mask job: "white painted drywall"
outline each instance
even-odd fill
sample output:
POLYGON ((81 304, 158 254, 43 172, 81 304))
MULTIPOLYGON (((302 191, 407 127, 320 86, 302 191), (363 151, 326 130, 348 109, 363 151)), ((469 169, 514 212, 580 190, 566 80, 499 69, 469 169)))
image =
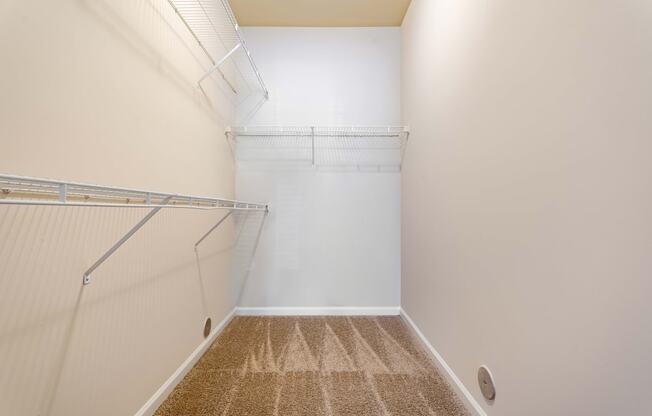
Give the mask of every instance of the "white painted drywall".
POLYGON ((404 160, 402 182, 402 305, 441 355, 491 416, 610 415, 649 415, 649 391, 652 384, 652 302, 648 299, 652 289, 652 200, 649 193, 652 168, 652 4, 648 1, 626 0, 528 1, 413 0, 402 28, 402 100, 404 120, 413 130, 404 160), (476 370, 483 363, 490 367, 498 385, 495 404, 485 404, 477 386, 476 370))
MULTIPOLYGON (((382 307, 399 305, 400 277, 400 176, 398 172, 380 173, 358 172, 355 168, 344 173, 329 169, 316 170, 308 165, 272 164, 239 164, 236 171, 236 197, 270 201, 271 212, 265 223, 251 271, 246 278, 239 305, 245 307, 382 307)), ((383 125, 398 123, 400 116, 399 90, 400 40, 398 28, 350 28, 346 29, 300 28, 245 28, 244 33, 270 90, 271 98, 248 123, 254 125, 383 125)), ((252 228, 242 237, 250 248, 258 230, 252 228)), ((237 272, 238 277, 244 273, 241 267, 237 272)))
POLYGON ((249 48, 254 56, 270 92, 270 99, 252 118, 241 120, 242 124, 257 125, 279 124, 290 125, 395 125, 400 122, 400 28, 262 28, 248 27, 243 29, 249 48))

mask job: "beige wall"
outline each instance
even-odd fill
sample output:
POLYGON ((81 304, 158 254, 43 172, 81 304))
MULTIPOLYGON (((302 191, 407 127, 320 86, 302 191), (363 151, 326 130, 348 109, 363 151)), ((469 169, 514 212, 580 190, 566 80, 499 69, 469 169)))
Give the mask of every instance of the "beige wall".
MULTIPOLYGON (((233 225, 230 221, 201 246, 197 260, 192 244, 223 214, 213 211, 163 210, 98 270, 91 285, 81 288, 81 277, 84 270, 147 212, 140 209, 94 208, 0 207, 0 415, 133 415, 202 341, 203 318, 210 315, 217 324, 234 307, 234 285, 229 274, 233 225)), ((210 86, 213 109, 194 84, 208 64, 165 0, 66 0, 56 1, 10 0, 0 4, 0 172, 154 190, 223 197, 233 197, 233 162, 222 132, 234 109, 214 84, 210 86)))
POLYGON ((489 415, 649 415, 648 397, 652 379, 652 277, 652 198, 650 194, 652 167, 652 2, 641 0, 508 1, 444 0, 414 0, 403 24, 403 118, 412 131, 403 166, 402 305, 489 415), (494 373, 499 393, 493 406, 483 401, 476 385, 476 369, 486 363, 494 373))

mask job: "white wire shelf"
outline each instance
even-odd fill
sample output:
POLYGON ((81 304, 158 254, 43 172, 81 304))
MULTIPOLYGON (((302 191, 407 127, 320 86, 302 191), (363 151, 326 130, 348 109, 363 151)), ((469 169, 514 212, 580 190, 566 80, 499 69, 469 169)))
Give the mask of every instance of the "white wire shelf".
POLYGON ((367 168, 381 170, 400 170, 403 156, 409 135, 409 129, 401 126, 252 126, 228 128, 227 135, 236 142, 236 160, 245 163, 263 163, 272 162, 301 165, 307 164, 317 167, 352 168, 360 169, 367 168))
POLYGON ((212 66, 198 82, 200 88, 203 81, 210 76, 218 76, 220 80, 226 84, 236 98, 238 104, 254 94, 261 94, 266 100, 270 94, 253 59, 227 0, 167 0, 208 58, 212 66))
POLYGON ((410 134, 407 127, 401 126, 237 126, 229 128, 226 132, 236 137, 274 137, 278 136, 291 137, 311 137, 313 134, 318 137, 374 137, 397 138, 410 134))
POLYGON ((162 209, 172 208, 209 210, 222 209, 229 211, 216 224, 197 241, 195 249, 235 211, 262 211, 266 216, 269 207, 265 204, 206 197, 172 194, 96 185, 21 176, 0 174, 0 205, 29 205, 52 206, 151 208, 149 212, 91 265, 83 275, 83 286, 91 282, 92 274, 152 218, 162 209))
POLYGON ((38 205, 61 206, 112 207, 142 208, 149 207, 200 209, 218 209, 267 211, 267 204, 198 196, 183 195, 88 184, 39 178, 12 175, 0 174, 0 205, 38 205))

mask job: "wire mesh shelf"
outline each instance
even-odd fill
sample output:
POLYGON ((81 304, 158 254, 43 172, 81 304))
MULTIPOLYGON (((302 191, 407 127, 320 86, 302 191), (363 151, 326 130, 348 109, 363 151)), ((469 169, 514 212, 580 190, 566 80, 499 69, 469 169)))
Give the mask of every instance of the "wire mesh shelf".
POLYGON ((265 127, 232 127, 226 134, 236 142, 236 161, 244 163, 266 163, 270 162, 321 167, 387 170, 400 170, 401 164, 409 133, 407 127, 393 126, 375 127, 363 126, 335 127, 313 126, 297 126, 283 127, 279 126, 265 127))
POLYGON ((269 94, 267 88, 246 44, 233 13, 227 0, 167 0, 213 65, 198 82, 200 88, 205 79, 211 76, 226 84, 228 88, 233 94, 237 105, 253 95, 262 95, 266 100, 269 94))
POLYGON ((266 204, 207 197, 173 194, 79 183, 11 175, 0 174, 0 205, 40 205, 63 206, 118 207, 129 207, 134 208, 163 206, 168 208, 217 209, 268 211, 266 204))
POLYGON ((181 209, 228 210, 227 214, 197 241, 195 248, 215 230, 235 211, 260 211, 267 215, 268 209, 267 204, 254 203, 217 198, 172 194, 96 185, 21 176, 0 174, 0 205, 53 206, 149 208, 149 212, 91 265, 83 274, 82 282, 85 286, 91 282, 92 274, 151 219, 162 209, 177 208, 181 209))

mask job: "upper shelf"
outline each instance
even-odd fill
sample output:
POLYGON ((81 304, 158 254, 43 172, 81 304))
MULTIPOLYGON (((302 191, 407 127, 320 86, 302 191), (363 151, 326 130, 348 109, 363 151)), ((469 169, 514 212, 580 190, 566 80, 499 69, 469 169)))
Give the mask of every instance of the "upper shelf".
POLYGON ((227 85, 229 89, 235 96, 239 104, 253 94, 261 94, 267 100, 269 93, 242 35, 236 20, 227 0, 167 0, 170 4, 208 58, 212 66, 198 82, 200 86, 206 78, 216 75, 227 85))

